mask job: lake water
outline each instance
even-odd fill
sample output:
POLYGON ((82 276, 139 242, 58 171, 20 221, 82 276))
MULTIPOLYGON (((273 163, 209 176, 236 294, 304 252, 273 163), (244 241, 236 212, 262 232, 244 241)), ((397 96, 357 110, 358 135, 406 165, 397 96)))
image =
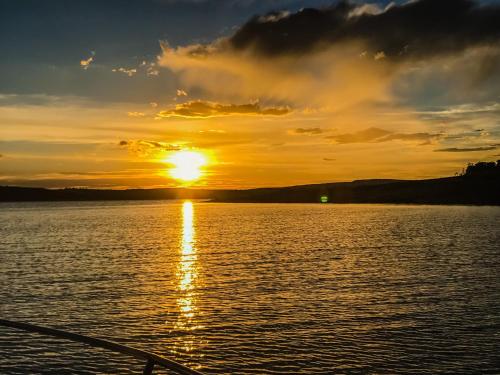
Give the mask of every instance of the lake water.
MULTIPOLYGON (((148 202, 24 203, 0 205, 0 317, 54 327, 113 340, 163 354, 206 373, 229 374, 330 374, 334 373, 421 374, 500 373, 500 207, 270 204, 224 204, 156 201, 148 202)), ((140 373, 143 363, 118 354, 0 327, 0 374, 52 373, 105 374, 140 373)))

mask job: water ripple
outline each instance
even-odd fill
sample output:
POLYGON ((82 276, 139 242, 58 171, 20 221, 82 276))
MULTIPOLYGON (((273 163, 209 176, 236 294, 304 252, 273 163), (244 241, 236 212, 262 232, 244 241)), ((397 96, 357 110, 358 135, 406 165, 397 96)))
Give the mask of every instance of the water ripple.
MULTIPOLYGON (((10 319, 41 324, 114 340, 168 356, 208 373, 227 374, 329 374, 333 373, 436 374, 500 373, 500 208, 363 205, 281 205, 150 202, 61 203, 0 204, 0 316, 10 319)), ((59 340, 0 328, 0 374, 116 374, 140 372, 143 364, 124 356, 59 340)))

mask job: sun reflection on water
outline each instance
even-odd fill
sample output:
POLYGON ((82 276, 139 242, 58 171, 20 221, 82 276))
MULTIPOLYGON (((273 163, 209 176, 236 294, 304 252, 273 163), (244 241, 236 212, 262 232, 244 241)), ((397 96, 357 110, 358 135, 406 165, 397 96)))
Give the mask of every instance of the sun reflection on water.
POLYGON ((185 353, 191 353, 201 344, 197 339, 193 331, 201 328, 197 319, 199 314, 196 303, 196 288, 198 280, 198 266, 197 261, 193 203, 190 201, 185 201, 182 206, 182 234, 180 246, 180 258, 177 273, 179 297, 177 299, 177 305, 179 313, 175 328, 186 333, 186 335, 182 335, 180 340, 176 349, 185 353))
POLYGON ((184 201, 182 208, 183 220, 181 250, 180 275, 179 289, 182 291, 188 291, 192 290, 196 275, 195 263, 196 261, 196 255, 194 245, 193 207, 192 201, 184 201))

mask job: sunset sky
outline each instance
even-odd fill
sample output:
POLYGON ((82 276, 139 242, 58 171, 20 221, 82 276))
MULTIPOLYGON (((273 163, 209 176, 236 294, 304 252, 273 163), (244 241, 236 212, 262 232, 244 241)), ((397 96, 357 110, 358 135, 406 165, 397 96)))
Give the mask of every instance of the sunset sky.
POLYGON ((443 0, 351 2, 280 0, 11 0, 0 0, 0 185, 56 187, 159 187, 182 186, 221 188, 240 188, 342 181, 371 178, 429 178, 456 174, 469 162, 500 160, 500 5, 498 1, 443 0), (188 155, 202 174, 188 183, 171 172, 182 155, 188 155))

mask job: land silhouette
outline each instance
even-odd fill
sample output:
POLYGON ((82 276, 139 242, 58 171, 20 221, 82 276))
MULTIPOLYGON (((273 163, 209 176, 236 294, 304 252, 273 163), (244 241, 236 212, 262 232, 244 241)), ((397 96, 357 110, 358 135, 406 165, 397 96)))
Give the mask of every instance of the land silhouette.
POLYGON ((73 188, 57 189, 35 188, 8 186, 0 186, 0 201, 6 202, 27 201, 69 201, 136 200, 195 199, 204 199, 216 202, 293 203, 371 203, 448 204, 500 205, 500 160, 496 162, 481 162, 468 165, 461 173, 451 177, 417 180, 376 179, 282 187, 238 190, 224 189, 200 189, 178 188, 114 190, 73 188))

